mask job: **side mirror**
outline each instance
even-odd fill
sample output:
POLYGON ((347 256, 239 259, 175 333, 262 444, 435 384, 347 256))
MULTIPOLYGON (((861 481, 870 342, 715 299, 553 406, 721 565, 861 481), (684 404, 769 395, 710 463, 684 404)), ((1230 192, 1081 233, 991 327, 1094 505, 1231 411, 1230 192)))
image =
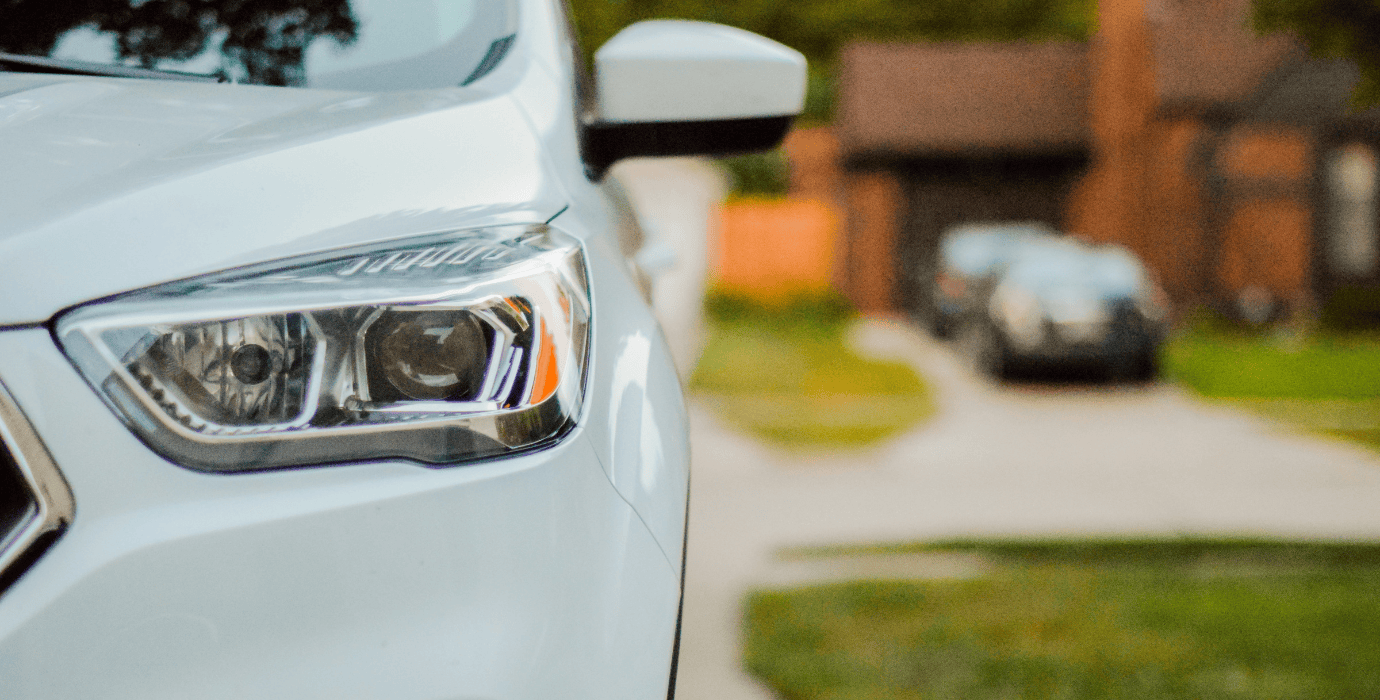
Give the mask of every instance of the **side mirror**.
POLYGON ((798 51, 747 31, 710 23, 673 20, 659 20, 634 23, 609 40, 595 55, 598 107, 597 120, 585 126, 585 154, 588 165, 598 177, 618 159, 640 156, 718 155, 771 149, 780 143, 794 118, 803 108, 806 86, 806 60, 798 51))

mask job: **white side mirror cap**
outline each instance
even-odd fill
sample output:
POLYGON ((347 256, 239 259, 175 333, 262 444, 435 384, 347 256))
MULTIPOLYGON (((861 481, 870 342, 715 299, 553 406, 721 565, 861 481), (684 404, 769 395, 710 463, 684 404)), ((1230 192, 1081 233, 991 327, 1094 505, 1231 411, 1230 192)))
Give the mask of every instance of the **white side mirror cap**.
POLYGON ((797 115, 803 109, 806 86, 806 60, 802 54, 777 42, 737 28, 702 22, 671 20, 637 22, 617 34, 595 53, 595 61, 601 122, 659 122, 714 121, 797 115))
POLYGON ((624 158, 646 156, 723 155, 772 149, 781 142, 793 119, 803 109, 807 80, 806 60, 799 52, 748 31, 704 22, 660 20, 631 24, 595 53, 599 120, 585 126, 584 153, 592 175, 599 176, 613 163, 624 158))

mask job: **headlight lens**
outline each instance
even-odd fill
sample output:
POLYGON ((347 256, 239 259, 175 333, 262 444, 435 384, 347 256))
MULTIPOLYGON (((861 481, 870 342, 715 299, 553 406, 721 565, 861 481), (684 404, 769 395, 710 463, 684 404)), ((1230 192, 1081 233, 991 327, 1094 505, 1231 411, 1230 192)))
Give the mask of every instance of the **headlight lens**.
POLYGON ((584 261, 578 241, 541 225, 456 232, 392 245, 321 255, 159 286, 72 311, 60 318, 56 332, 65 350, 89 382, 142 439, 169 459, 197 470, 236 471, 396 457, 439 465, 496 456, 547 445, 573 427, 582 399, 590 313, 584 261))
POLYGON ((1040 301, 1034 294, 1015 284, 1003 283, 994 291, 992 299, 992 310, 995 316, 1005 326, 1010 340, 1021 349, 1029 350, 1038 347, 1044 340, 1044 325, 1045 313, 1040 301))
POLYGON ((1048 291, 1043 301, 1046 314, 1055 324, 1074 326, 1093 326, 1107 323, 1110 319, 1107 302, 1096 290, 1077 287, 1048 291))

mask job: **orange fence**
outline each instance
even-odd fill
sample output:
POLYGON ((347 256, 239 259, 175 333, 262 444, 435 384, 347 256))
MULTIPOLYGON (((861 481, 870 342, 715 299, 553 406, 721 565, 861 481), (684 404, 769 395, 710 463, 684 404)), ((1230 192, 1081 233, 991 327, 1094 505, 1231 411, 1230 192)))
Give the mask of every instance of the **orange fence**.
POLYGON ((766 300, 778 299, 793 293, 818 291, 831 287, 839 218, 833 207, 815 200, 786 198, 777 200, 745 200, 729 203, 723 206, 721 236, 713 269, 715 281, 721 288, 766 300))

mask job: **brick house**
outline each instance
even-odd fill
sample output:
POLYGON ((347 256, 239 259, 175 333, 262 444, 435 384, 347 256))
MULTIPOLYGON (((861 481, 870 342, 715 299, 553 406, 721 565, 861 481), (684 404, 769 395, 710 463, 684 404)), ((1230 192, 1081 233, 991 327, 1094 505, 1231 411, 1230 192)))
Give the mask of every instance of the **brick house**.
MULTIPOLYGON (((1269 296, 1280 310, 1306 308, 1338 286, 1380 283, 1380 248, 1377 244, 1375 150, 1380 116, 1343 117, 1357 69, 1345 62, 1312 60, 1289 36, 1257 37, 1248 26, 1249 0, 1100 0, 1098 36, 1088 44, 1058 42, 1038 44, 852 44, 841 55, 838 107, 832 134, 840 167, 832 195, 846 215, 835 266, 835 285, 864 310, 927 314, 937 240, 948 226, 969 220, 1042 220, 1092 240, 1122 243, 1153 267, 1171 297, 1182 304, 1202 302, 1230 306, 1245 293, 1269 296)), ((800 136, 786 146, 794 161, 826 149, 806 149, 800 136)))

